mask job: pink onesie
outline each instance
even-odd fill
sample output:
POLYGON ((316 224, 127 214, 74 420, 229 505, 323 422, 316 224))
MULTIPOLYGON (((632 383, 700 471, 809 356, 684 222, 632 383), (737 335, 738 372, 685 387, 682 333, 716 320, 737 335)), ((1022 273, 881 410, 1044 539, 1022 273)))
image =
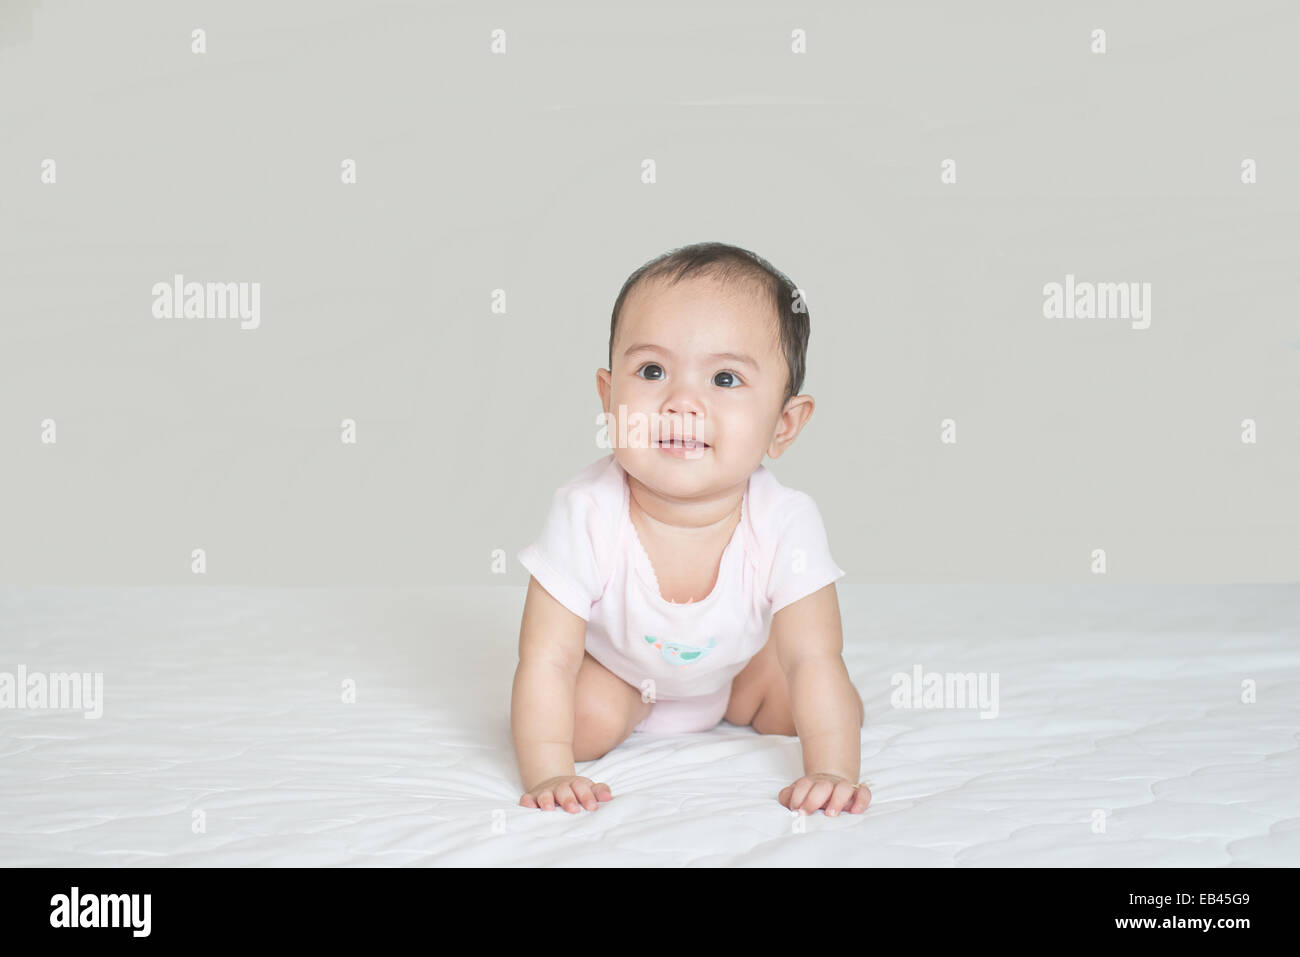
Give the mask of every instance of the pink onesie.
POLYGON ((671 733, 709 730, 721 722, 729 701, 732 680, 765 645, 773 613, 845 575, 832 559, 821 515, 811 496, 784 486, 761 464, 751 474, 742 501, 740 521, 722 556, 716 584, 704 599, 680 604, 662 598, 653 567, 631 523, 627 475, 612 452, 580 471, 555 492, 539 538, 515 556, 549 594, 587 622, 585 649, 606 668, 642 692, 642 700, 656 702, 636 731, 671 733))

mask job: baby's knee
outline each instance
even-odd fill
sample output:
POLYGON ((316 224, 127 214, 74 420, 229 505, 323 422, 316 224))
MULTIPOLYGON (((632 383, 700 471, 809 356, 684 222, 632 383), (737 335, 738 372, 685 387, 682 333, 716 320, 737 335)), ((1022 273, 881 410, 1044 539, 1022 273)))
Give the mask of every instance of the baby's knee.
POLYGON ((627 716, 621 713, 614 703, 602 701, 587 701, 584 706, 575 707, 573 750, 575 761, 589 761, 601 757, 628 737, 627 716))

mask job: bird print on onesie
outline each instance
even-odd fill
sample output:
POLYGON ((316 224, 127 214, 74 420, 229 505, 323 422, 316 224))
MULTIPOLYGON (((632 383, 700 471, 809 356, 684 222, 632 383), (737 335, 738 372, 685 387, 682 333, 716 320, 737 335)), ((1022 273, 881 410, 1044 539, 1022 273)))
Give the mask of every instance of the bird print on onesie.
POLYGON ((663 641, 656 637, 645 635, 645 641, 660 651, 665 660, 674 665, 683 666, 698 660, 715 647, 717 639, 711 638, 706 646, 700 647, 678 642, 663 641))

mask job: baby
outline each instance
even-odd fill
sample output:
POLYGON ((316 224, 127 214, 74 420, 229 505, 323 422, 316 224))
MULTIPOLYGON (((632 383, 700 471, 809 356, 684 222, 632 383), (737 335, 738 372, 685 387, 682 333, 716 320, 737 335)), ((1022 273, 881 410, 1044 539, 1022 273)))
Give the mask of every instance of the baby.
POLYGON ((764 454, 775 460, 789 447, 814 411, 814 399, 800 393, 810 324, 801 294, 786 276, 746 249, 708 242, 670 251, 630 275, 613 305, 608 368, 596 371, 597 385, 614 450, 580 471, 555 492, 539 538, 516 555, 531 574, 525 601, 510 720, 527 808, 593 810, 613 796, 608 786, 575 774, 575 762, 594 761, 635 732, 676 733, 710 730, 722 720, 763 733, 800 736, 805 774, 780 792, 777 800, 790 810, 862 813, 871 794, 858 780, 863 707, 842 659, 842 634, 835 582, 846 573, 833 562, 818 507, 807 493, 785 487, 762 465, 764 454))

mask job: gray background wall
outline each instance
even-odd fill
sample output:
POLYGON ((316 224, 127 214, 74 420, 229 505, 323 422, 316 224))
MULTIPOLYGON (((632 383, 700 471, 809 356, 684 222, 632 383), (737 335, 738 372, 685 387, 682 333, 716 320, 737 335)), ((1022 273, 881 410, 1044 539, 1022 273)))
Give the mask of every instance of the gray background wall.
POLYGON ((492 570, 494 549, 511 555, 535 536, 554 488, 595 457, 596 369, 604 365, 610 307, 628 273, 670 247, 713 238, 766 256, 806 290, 813 325, 806 388, 819 402, 810 426, 772 472, 819 501, 845 581, 1093 581, 1091 549, 1106 549, 1109 582, 1300 580, 1300 229, 1299 11, 1292 3, 872 4, 209 2, 68 3, 3 0, 0 12, 0 580, 17 583, 523 584, 523 569, 492 570), (1082 280, 1152 283, 1152 323, 1044 319, 1042 286, 1070 273, 1082 280), (261 282, 261 322, 153 318, 151 286, 178 273, 191 280, 261 282), (940 444, 940 420, 957 420, 958 444, 940 444), (207 550, 207 576, 191 574, 190 550, 207 550), (341 419, 357 420, 358 444, 340 443, 341 419), (357 184, 339 182, 343 158, 357 160, 357 184), (1241 420, 1257 420, 1258 443, 1241 443, 1241 420), (57 420, 57 444, 39 441, 44 418, 57 420), (1106 29, 1107 53, 1090 52, 1092 29, 1106 29), (957 160, 957 183, 939 181, 943 159, 957 160), (206 29, 207 53, 191 53, 192 29, 206 29), (1258 162, 1258 183, 1241 183, 1240 163, 1258 162), (641 183, 642 159, 656 160, 658 182, 641 183), (790 52, 795 28, 807 30, 808 53, 790 52), (40 182, 44 159, 57 161, 57 184, 40 182), (507 290, 507 314, 490 311, 495 288, 507 290), (489 52, 496 28, 506 31, 506 55, 489 52))

